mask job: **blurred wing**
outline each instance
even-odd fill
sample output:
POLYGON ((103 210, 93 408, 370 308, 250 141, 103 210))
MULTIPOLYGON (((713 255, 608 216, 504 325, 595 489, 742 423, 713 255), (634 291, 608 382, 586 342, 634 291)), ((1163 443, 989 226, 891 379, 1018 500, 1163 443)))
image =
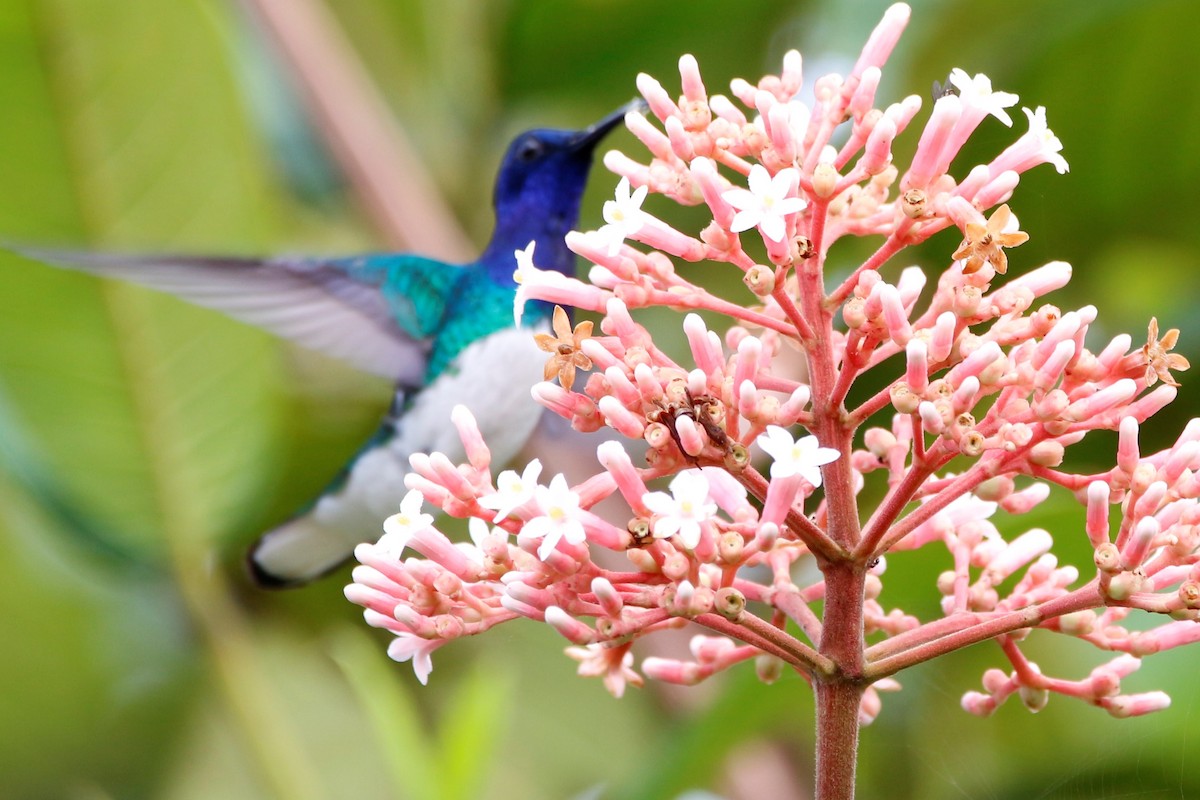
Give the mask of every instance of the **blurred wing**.
POLYGON ((445 297, 461 269, 415 256, 386 255, 339 259, 278 259, 264 260, 228 257, 134 256, 20 248, 20 254, 54 265, 125 280, 180 297, 189 302, 213 309, 349 363, 361 369, 407 385, 418 385, 423 379, 429 344, 426 338, 440 323, 445 297), (419 305, 401 294, 406 285, 419 294, 419 305), (400 291, 382 286, 385 280, 400 279, 400 291), (426 281, 419 276, 434 268, 435 278, 426 281))

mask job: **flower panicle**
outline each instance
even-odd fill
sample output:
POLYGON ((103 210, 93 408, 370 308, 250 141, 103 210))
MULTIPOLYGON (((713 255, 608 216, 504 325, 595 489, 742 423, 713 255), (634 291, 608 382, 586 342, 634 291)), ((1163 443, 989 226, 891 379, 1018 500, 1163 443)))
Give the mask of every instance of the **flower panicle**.
POLYGON ((693 57, 680 59, 680 95, 646 74, 636 80, 650 111, 625 120, 649 156, 608 153, 604 164, 620 177, 600 230, 568 234, 566 245, 592 264, 585 280, 537 269, 533 245, 517 252, 515 316, 529 299, 556 304, 552 334, 537 335, 548 361, 533 398, 581 431, 609 430, 592 475, 571 485, 563 475, 542 475, 540 462, 494 474, 489 452, 468 413, 455 412, 467 463, 432 454, 413 456, 408 496, 379 545, 364 545, 348 598, 364 607, 367 621, 397 635, 394 657, 409 660, 424 681, 436 647, 520 617, 546 623, 566 639, 581 675, 599 677, 615 696, 649 678, 690 685, 749 660, 765 682, 790 669, 812 679, 839 671, 823 642, 872 637, 858 666, 873 684, 861 699, 860 720, 873 720, 900 669, 969 644, 993 639, 1012 670, 985 672, 983 692, 967 692, 964 709, 987 715, 1014 693, 1034 712, 1054 694, 1079 698, 1121 717, 1167 707, 1160 692, 1122 693, 1121 683, 1147 655, 1200 640, 1200 420, 1190 424, 1171 447, 1146 455, 1138 443, 1139 426, 1174 398, 1189 361, 1173 350, 1183 334, 1150 321, 1144 346, 1123 334, 1096 344, 1097 308, 1062 309, 1045 298, 1071 280, 1072 266, 1059 260, 1031 269, 1017 257, 1026 239, 1010 202, 1024 172, 1042 164, 1068 169, 1042 107, 1011 114, 1020 99, 957 67, 930 106, 914 95, 885 106, 878 93, 882 71, 910 15, 906 5, 889 8, 849 75, 816 77, 811 104, 798 99, 806 81, 799 53, 786 54, 780 74, 732 82, 729 96, 710 92, 693 57), (902 568, 908 550, 943 549, 945 565, 934 586, 941 613, 919 617, 884 602, 889 570, 902 568), (1069 635, 1118 656, 1077 682, 1043 675, 1022 651, 1030 633, 1069 635), (847 565, 861 575, 861 617, 848 632, 820 614, 837 588, 819 572, 847 565), (1083 508, 1077 529, 1000 524, 1001 517, 1030 514, 1055 493, 1077 497, 1083 508), (680 625, 702 628, 689 658, 633 658, 642 638, 680 625), (1118 432, 1114 467, 1079 473, 1066 450, 1100 429, 1118 432), (883 243, 856 268, 829 281, 824 269, 831 247, 842 237, 874 237, 883 243), (963 164, 963 145, 984 124, 1014 127, 1012 143, 983 164, 963 164), (700 262, 739 272, 748 293, 731 298, 707 289, 678 263, 700 262), (893 267, 898 254, 950 228, 939 268, 893 267), (636 315, 650 306, 684 313, 675 345, 662 345, 636 315), (698 206, 703 219, 696 230, 680 230, 655 215, 659 201, 698 206), (471 542, 452 543, 425 511, 424 505, 471 520, 471 542), (1055 543, 1072 535, 1086 540, 1094 557, 1086 564, 1065 563, 1055 543), (1159 627, 1133 631, 1122 624, 1132 608, 1162 616, 1159 627), (571 324, 565 306, 596 313, 600 321, 571 324), (892 145, 907 138, 916 149, 903 164, 892 145))

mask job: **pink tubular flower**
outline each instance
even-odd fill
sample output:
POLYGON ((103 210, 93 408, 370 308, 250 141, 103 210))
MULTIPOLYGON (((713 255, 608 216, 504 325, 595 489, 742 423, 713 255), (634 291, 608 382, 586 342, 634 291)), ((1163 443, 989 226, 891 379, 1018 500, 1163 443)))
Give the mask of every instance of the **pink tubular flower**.
POLYGON ((1042 108, 1024 109, 1031 126, 988 164, 967 164, 965 142, 978 127, 1008 125, 1016 97, 961 69, 951 73, 954 88, 919 119, 921 98, 878 99, 883 68, 911 12, 898 3, 889 9, 848 76, 818 76, 810 105, 798 99, 803 80, 799 53, 787 54, 780 74, 732 82, 729 95, 711 94, 693 57, 680 59, 680 95, 649 75, 636 79, 652 114, 630 114, 626 122, 648 153, 607 156, 604 163, 621 176, 600 232, 572 232, 565 241, 592 264, 591 283, 536 269, 531 246, 519 252, 515 316, 528 298, 563 303, 602 314, 593 334, 573 344, 594 366, 583 385, 538 384, 533 397, 581 431, 607 430, 587 477, 571 488, 562 474, 540 486, 540 463, 494 475, 480 432, 462 413, 455 417, 468 463, 435 454, 413 455, 410 493, 379 546, 363 545, 347 597, 362 606, 367 622, 395 633, 394 657, 411 659, 423 681, 436 646, 518 618, 550 626, 569 641, 581 675, 601 677, 614 696, 647 678, 691 685, 750 660, 764 682, 793 671, 812 683, 818 697, 817 770, 824 798, 851 784, 853 732, 886 710, 881 691, 897 689, 897 672, 961 648, 988 642, 997 664, 961 702, 966 712, 986 716, 1014 696, 1033 712, 1065 696, 1125 717, 1167 708, 1161 692, 1124 692, 1142 658, 1200 640, 1200 419, 1157 452, 1138 441, 1142 423, 1175 398, 1189 361, 1172 351, 1182 334, 1150 314, 1146 338, 1117 335, 1095 343, 1098 308, 1062 309, 1047 298, 1071 279, 1070 264, 1027 264, 1016 219, 1020 175, 1042 164, 1068 170, 1042 108), (1044 674, 1026 655, 1031 641, 1065 635, 1118 656, 1079 679, 1044 674), (700 630, 689 657, 633 659, 641 639, 681 625, 700 630), (906 598, 920 614, 889 606, 915 549, 941 565, 923 595, 906 598), (640 211, 649 194, 695 207, 704 218, 679 231, 640 211), (471 543, 453 544, 422 509, 422 501, 483 522, 471 523, 471 543), (1109 464, 1085 468, 1069 449, 1095 431, 1111 431, 1109 464), (950 227, 941 256, 922 269, 905 250, 950 227), (870 257, 848 267, 838 241, 871 238, 870 257), (670 347, 663 317, 639 317, 647 307, 683 314, 670 347), (693 281, 725 271, 740 292, 717 292, 693 281), (1059 559, 1063 544, 1090 551, 1091 559, 1059 559), (1136 631, 1122 624, 1132 610, 1140 611, 1136 631), (703 270, 676 270, 693 259, 707 262, 703 270), (753 227, 763 242, 742 242, 753 227), (405 546, 423 556, 401 561, 405 546), (754 463, 760 449, 771 468, 754 463))
POLYGON ((568 277, 557 271, 540 269, 532 262, 536 243, 531 241, 523 250, 515 251, 516 265, 514 276, 517 288, 514 298, 514 323, 520 326, 526 301, 537 299, 550 303, 559 304, 600 311, 611 296, 609 292, 568 277))

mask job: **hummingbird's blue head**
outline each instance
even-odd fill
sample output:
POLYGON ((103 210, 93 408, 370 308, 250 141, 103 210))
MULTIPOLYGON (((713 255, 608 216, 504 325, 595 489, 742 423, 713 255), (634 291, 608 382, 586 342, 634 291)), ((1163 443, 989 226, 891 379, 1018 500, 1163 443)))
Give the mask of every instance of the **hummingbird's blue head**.
POLYGON ((531 241, 536 241, 536 264, 543 269, 554 269, 570 274, 574 268, 574 258, 563 242, 563 238, 577 223, 581 199, 596 146, 605 135, 623 121, 626 112, 640 106, 637 102, 624 107, 584 130, 534 129, 521 134, 509 146, 499 168, 494 195, 496 229, 488 250, 501 258, 523 248, 531 241))

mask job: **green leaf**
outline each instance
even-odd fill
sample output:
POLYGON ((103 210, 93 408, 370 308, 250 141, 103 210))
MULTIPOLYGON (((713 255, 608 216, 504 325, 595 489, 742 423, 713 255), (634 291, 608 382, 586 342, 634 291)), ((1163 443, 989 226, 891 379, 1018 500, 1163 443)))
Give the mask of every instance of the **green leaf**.
POLYGON ((374 729, 382 760, 391 776, 395 796, 409 800, 441 800, 453 796, 445 792, 445 772, 439 774, 438 763, 429 733, 414 699, 398 677, 396 666, 383 655, 379 643, 358 630, 347 628, 340 631, 333 642, 332 653, 374 729))
POLYGON ((183 611, 169 584, 152 574, 124 569, 114 581, 111 566, 91 559, 46 533, 49 524, 27 498, 0 477, 0 635, 5 645, 0 671, 0 770, 5 798, 66 797, 83 785, 104 786, 116 797, 147 797, 157 779, 158 766, 170 756, 195 695, 195 656, 183 611))
POLYGON ((441 772, 445 788, 444 797, 453 800, 471 800, 483 796, 497 754, 497 744, 503 738, 506 719, 510 719, 515 699, 515 677, 502 661, 481 659, 474 662, 472 670, 460 678, 449 704, 441 716, 440 744, 441 772))

